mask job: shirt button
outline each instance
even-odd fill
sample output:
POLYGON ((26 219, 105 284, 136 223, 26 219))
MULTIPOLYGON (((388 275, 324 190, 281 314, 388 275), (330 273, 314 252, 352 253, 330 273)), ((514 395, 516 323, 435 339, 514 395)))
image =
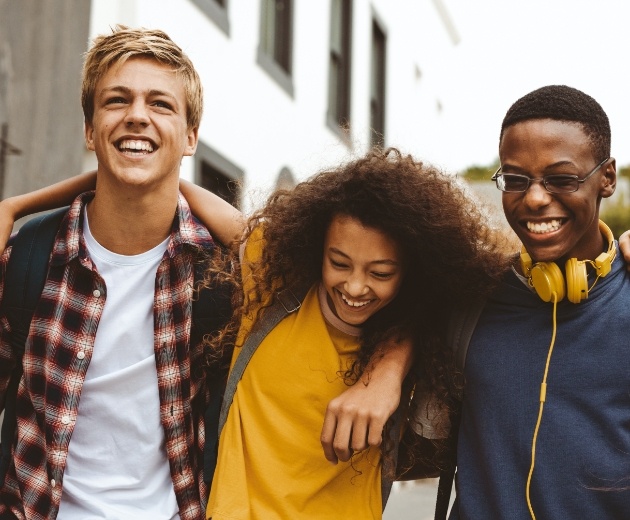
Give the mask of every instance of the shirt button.
POLYGON ((55 488, 56 487, 56 483, 55 479, 51 479, 50 484, 52 488, 55 488))
POLYGON ((85 357, 85 353, 82 351, 80 351, 77 353, 77 357, 79 360, 83 360, 85 357))
POLYGON ((97 289, 93 291, 93 296, 99 298, 101 294, 100 290, 97 289))
POLYGON ((64 415, 61 420, 61 421, 64 425, 68 425, 70 422, 70 416, 66 415, 64 415))

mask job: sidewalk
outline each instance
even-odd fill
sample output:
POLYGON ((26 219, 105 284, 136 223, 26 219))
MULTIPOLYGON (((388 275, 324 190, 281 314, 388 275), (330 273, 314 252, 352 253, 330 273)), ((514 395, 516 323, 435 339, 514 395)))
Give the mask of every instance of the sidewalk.
POLYGON ((385 510, 383 516, 383 520, 433 520, 435 507, 438 479, 423 479, 423 480, 404 482, 395 482, 385 510))

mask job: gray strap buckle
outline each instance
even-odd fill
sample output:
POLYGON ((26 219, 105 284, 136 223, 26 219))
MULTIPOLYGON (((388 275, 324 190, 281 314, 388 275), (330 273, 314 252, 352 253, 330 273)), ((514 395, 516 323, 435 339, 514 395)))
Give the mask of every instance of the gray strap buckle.
POLYGON ((301 302, 294 294, 290 289, 285 289, 276 293, 276 297, 283 307, 287 313, 292 313, 298 310, 301 306, 301 302))

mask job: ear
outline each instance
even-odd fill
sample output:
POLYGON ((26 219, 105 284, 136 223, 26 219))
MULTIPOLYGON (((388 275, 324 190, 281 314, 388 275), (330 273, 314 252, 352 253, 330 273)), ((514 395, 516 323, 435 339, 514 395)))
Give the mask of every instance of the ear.
POLYGON ((617 176, 616 171, 616 160, 613 157, 606 165, 601 181, 600 196, 603 198, 607 198, 611 196, 615 192, 617 176))
POLYGON ((86 120, 84 123, 84 134, 86 146, 88 150, 93 151, 95 150, 94 145, 94 141, 93 136, 94 132, 92 124, 86 120))
POLYGON ((184 152, 184 156, 190 156, 194 155, 197 147, 198 139, 198 128, 196 127, 194 128, 188 129, 186 139, 186 146, 184 152))

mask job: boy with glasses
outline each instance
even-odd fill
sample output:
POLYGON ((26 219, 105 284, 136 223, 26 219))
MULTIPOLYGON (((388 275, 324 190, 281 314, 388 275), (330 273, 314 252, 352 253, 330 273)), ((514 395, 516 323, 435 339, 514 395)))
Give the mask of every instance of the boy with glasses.
POLYGON ((501 166, 493 177, 502 193, 505 216, 524 246, 500 288, 485 304, 469 345, 464 371, 465 385, 457 451, 457 497, 450 516, 451 520, 489 518, 510 520, 583 518, 612 519, 630 518, 630 345, 627 332, 630 325, 630 280, 609 229, 599 219, 600 202, 614 193, 616 185, 616 162, 610 155, 610 126, 605 112, 593 98, 568 86, 546 86, 524 96, 509 108, 502 125, 499 144, 501 166))

